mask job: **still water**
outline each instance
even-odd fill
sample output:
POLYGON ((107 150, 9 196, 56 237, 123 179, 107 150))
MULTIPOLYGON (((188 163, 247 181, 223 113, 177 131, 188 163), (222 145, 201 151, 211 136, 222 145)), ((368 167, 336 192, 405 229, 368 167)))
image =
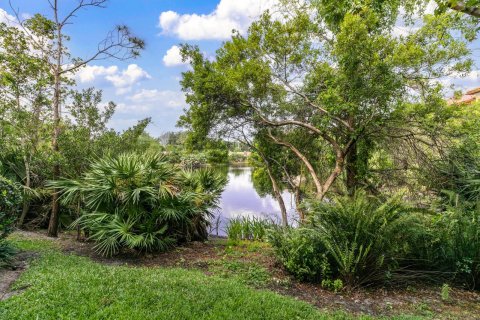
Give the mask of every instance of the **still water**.
MULTIPOLYGON (((252 179, 252 168, 248 167, 230 167, 228 170, 228 182, 221 196, 219 208, 216 212, 212 222, 211 234, 225 236, 225 227, 230 219, 240 217, 257 217, 272 220, 277 223, 281 223, 281 215, 278 203, 274 197, 270 195, 260 195, 255 188, 252 179)), ((295 200, 292 194, 285 190, 282 194, 290 221, 295 218, 295 200)))

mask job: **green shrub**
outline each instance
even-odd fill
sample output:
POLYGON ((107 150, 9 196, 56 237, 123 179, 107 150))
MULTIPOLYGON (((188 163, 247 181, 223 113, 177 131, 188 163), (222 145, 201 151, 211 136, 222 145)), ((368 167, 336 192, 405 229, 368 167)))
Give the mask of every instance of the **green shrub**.
POLYGON ((93 163, 90 170, 79 180, 60 180, 49 184, 60 191, 62 201, 69 203, 81 200, 83 204, 83 215, 74 223, 90 232, 90 238, 97 242, 96 248, 101 254, 108 255, 114 254, 125 248, 141 251, 166 250, 179 241, 200 240, 206 239, 211 209, 215 207, 226 180, 210 170, 202 171, 182 171, 173 166, 157 155, 148 155, 127 154, 114 158, 108 157, 93 163))
POLYGON ((381 199, 367 195, 362 191, 357 191, 353 197, 341 197, 336 199, 335 203, 313 203, 310 210, 312 211, 311 227, 318 232, 327 251, 332 260, 332 271, 348 285, 359 285, 382 281, 386 280, 387 276, 398 267, 397 259, 402 259, 405 253, 403 244, 408 241, 406 231, 410 229, 411 221, 409 212, 398 198, 392 198, 385 201, 381 199))
POLYGON ((419 243, 417 251, 419 254, 418 258, 427 262, 423 269, 436 271, 440 272, 451 281, 470 289, 480 289, 480 210, 460 207, 448 207, 446 211, 440 213, 425 226, 430 235, 425 242, 419 243))
POLYGON ((229 158, 228 149, 208 149, 206 153, 207 162, 210 164, 224 164, 228 163, 229 158))
POLYGON ((196 152, 198 153, 185 153, 181 155, 180 162, 181 166, 186 169, 194 169, 198 168, 203 167, 207 164, 207 157, 205 153, 201 152, 200 153, 196 152))
POLYGON ((407 209, 398 198, 384 200, 366 195, 364 191, 357 191, 353 197, 338 197, 332 203, 318 202, 311 202, 306 206, 311 220, 298 230, 287 230, 272 237, 272 243, 278 256, 288 270, 298 277, 308 280, 333 279, 341 279, 345 285, 350 286, 362 285, 383 282, 390 279, 398 268, 401 262, 409 253, 412 247, 409 242, 416 237, 409 235, 420 229, 414 213, 407 209))
POLYGON ((14 253, 12 246, 6 241, 6 237, 10 234, 13 229, 14 224, 18 216, 20 205, 22 201, 22 194, 20 189, 12 182, 0 176, 0 267, 8 262, 14 253))
POLYGON ((275 254, 287 271, 294 275, 298 279, 306 281, 318 281, 323 278, 330 279, 331 272, 326 249, 318 232, 310 228, 276 228, 269 233, 268 238, 274 249, 275 254))
POLYGON ((441 292, 441 297, 442 301, 446 302, 449 301, 450 297, 450 286, 446 283, 442 285, 441 292))

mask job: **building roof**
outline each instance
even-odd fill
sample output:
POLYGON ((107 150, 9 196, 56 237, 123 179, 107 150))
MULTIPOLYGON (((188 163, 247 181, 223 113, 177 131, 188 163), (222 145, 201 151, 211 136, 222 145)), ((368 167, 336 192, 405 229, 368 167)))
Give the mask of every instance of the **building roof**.
POLYGON ((457 99, 450 99, 446 102, 450 105, 453 104, 468 104, 476 100, 476 97, 473 95, 466 94, 468 95, 463 95, 461 98, 457 99))
POLYGON ((479 87, 472 89, 466 92, 466 95, 472 95, 478 93, 480 93, 480 87, 479 87))

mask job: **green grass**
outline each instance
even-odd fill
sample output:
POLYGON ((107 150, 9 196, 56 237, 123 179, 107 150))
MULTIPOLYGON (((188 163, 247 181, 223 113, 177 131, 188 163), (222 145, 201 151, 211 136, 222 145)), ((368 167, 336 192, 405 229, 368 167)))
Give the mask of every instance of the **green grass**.
POLYGON ((0 303, 0 319, 189 319, 349 319, 346 315, 321 313, 311 305, 270 292, 251 289, 235 279, 225 279, 205 275, 198 271, 158 268, 138 268, 102 265, 83 257, 63 254, 50 245, 45 247, 43 241, 35 245, 35 240, 24 240, 14 237, 14 242, 22 249, 43 248, 41 256, 32 262, 29 268, 13 286, 18 289, 27 288, 22 292, 0 303))

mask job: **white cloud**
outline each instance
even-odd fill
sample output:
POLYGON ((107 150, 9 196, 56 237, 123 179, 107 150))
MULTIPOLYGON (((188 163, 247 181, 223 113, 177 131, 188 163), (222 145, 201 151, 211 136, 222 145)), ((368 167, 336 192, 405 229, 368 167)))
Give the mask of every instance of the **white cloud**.
POLYGON ((76 72, 76 78, 82 83, 86 83, 95 81, 98 77, 101 77, 118 73, 118 67, 116 66, 112 66, 108 67, 92 65, 88 65, 76 72))
POLYGON ((237 30, 242 33, 245 33, 252 21, 258 17, 261 13, 277 4, 279 0, 220 0, 220 2, 214 11, 209 14, 185 14, 181 15, 175 12, 171 11, 162 12, 159 17, 159 26, 162 30, 162 33, 176 36, 183 40, 203 40, 207 39, 224 40, 229 38, 233 29, 237 30))
POLYGON ((130 64, 127 69, 122 71, 121 73, 117 73, 112 75, 107 75, 105 78, 113 84, 117 89, 117 94, 123 94, 130 91, 133 85, 140 81, 151 78, 151 76, 144 70, 136 64, 130 64))
POLYGON ((182 92, 178 91, 164 90, 165 91, 154 89, 149 90, 147 89, 142 89, 127 99, 133 102, 133 108, 138 109, 138 105, 143 106, 139 109, 146 109, 150 110, 159 107, 164 107, 176 109, 180 109, 186 105, 185 96, 182 92))
POLYGON ((178 66, 187 64, 188 63, 182 61, 182 57, 181 54, 180 49, 178 46, 174 45, 168 50, 167 51, 163 58, 163 63, 164 61, 165 66, 170 67, 178 66))
POLYGON ((9 15, 4 9, 0 8, 0 23, 6 23, 6 24, 11 26, 12 25, 16 25, 16 19, 13 15, 9 15))
POLYGON ((450 94, 451 88, 453 85, 453 89, 458 90, 467 91, 476 87, 480 87, 480 70, 473 70, 465 74, 453 74, 452 76, 441 79, 440 82, 450 94))
POLYGON ((151 76, 144 70, 136 64, 130 64, 126 69, 120 70, 117 65, 108 67, 93 65, 89 65, 79 70, 75 75, 76 80, 82 83, 90 83, 102 79, 111 83, 116 89, 117 94, 124 94, 131 91, 132 87, 137 83, 143 80, 151 79, 151 76))

